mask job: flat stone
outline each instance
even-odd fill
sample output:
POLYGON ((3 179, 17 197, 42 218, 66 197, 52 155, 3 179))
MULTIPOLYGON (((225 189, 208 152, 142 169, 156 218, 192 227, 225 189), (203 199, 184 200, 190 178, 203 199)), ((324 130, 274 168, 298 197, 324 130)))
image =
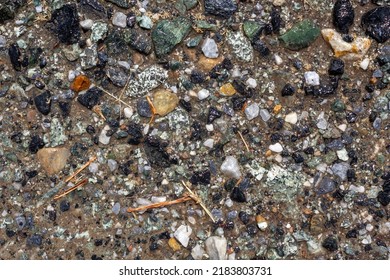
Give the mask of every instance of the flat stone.
POLYGON ((371 40, 367 38, 363 37, 356 37, 353 42, 349 43, 343 40, 342 35, 336 31, 332 29, 324 29, 320 31, 325 41, 329 43, 332 48, 334 52, 335 57, 339 57, 348 60, 354 60, 361 59, 367 52, 371 45, 371 40))
POLYGON ((139 74, 137 78, 130 83, 125 93, 129 96, 136 97, 142 96, 146 93, 156 88, 167 79, 168 75, 167 71, 160 67, 154 65, 148 68, 147 68, 139 74))
POLYGON ((320 29, 310 20, 306 19, 296 24, 279 38, 284 44, 286 48, 293 50, 299 50, 307 47, 316 40, 320 33, 320 29))
POLYGON ((43 148, 38 151, 37 156, 38 160, 42 167, 48 175, 52 175, 57 173, 62 170, 65 166, 70 155, 70 150, 64 147, 58 147, 56 148, 43 148))
POLYGON ((237 2, 234 0, 205 0, 204 3, 205 13, 208 14, 218 16, 224 18, 228 18, 230 17, 237 11, 238 7, 237 2))
POLYGON ((208 38, 206 38, 203 43, 202 46, 202 51, 204 55, 208 58, 217 58, 219 55, 218 47, 214 39, 208 38))
POLYGON ((253 103, 251 104, 245 108, 245 114, 248 120, 251 120, 257 117, 258 117, 260 109, 257 103, 253 103))
POLYGON ((155 108, 157 114, 161 116, 164 116, 171 112, 175 109, 179 102, 179 99, 176 94, 170 91, 166 90, 157 90, 153 95, 153 104, 155 108))
POLYGON ((210 260, 226 260, 227 258, 227 252, 226 254, 227 248, 227 241, 225 237, 215 236, 211 236, 206 239, 205 243, 206 251, 209 256, 210 260))
POLYGON ((281 144, 279 143, 274 143, 276 144, 271 144, 269 147, 269 149, 273 152, 277 153, 281 153, 283 150, 283 148, 281 144))

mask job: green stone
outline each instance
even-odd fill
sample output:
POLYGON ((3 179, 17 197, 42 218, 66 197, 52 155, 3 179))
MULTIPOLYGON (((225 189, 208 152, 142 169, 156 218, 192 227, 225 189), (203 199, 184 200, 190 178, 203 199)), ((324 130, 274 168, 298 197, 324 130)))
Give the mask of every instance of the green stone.
POLYGON ((195 24, 197 28, 207 30, 216 31, 217 29, 217 25, 208 23, 207 21, 203 20, 198 20, 194 22, 196 23, 195 24))
POLYGON ((182 15, 184 15, 187 9, 184 3, 184 0, 178 0, 175 4, 175 9, 182 15))
POLYGON ((338 99, 336 100, 335 100, 331 106, 331 109, 335 112, 341 112, 345 110, 345 105, 342 100, 338 99))
POLYGON ((189 41, 188 39, 187 45, 186 43, 187 47, 192 48, 197 47, 202 39, 202 35, 199 35, 195 37, 190 39, 189 41))
POLYGON ((316 40, 316 39, 320 34, 320 29, 311 21, 306 19, 296 24, 289 30, 278 38, 284 43, 285 47, 291 50, 299 50, 307 47, 316 40))
POLYGON ((146 29, 151 30, 153 26, 153 22, 152 22, 151 18, 145 15, 144 15, 140 17, 137 17, 137 21, 140 27, 146 29))
POLYGON ((154 43, 156 55, 159 57, 168 54, 173 51, 176 45, 180 43, 188 33, 191 27, 191 22, 187 19, 183 17, 179 17, 172 20, 161 20, 153 31, 152 34, 152 39, 154 43))
POLYGON ((196 0, 183 0, 184 5, 186 6, 187 10, 189 10, 193 8, 197 5, 198 1, 196 0))
POLYGON ((122 8, 126 9, 130 8, 130 5, 128 0, 106 0, 106 2, 110 2, 122 8))
POLYGON ((244 33, 251 41, 260 33, 263 26, 261 23, 254 21, 245 21, 243 24, 243 29, 244 33))

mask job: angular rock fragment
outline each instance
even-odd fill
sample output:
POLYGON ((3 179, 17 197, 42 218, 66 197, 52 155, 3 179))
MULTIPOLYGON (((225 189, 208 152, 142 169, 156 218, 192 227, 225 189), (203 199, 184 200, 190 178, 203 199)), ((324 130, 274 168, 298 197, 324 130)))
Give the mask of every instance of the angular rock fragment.
POLYGON ((379 43, 385 43, 389 39, 390 35, 390 6, 384 6, 382 7, 378 7, 374 9, 369 11, 363 15, 361 20, 361 24, 366 31, 366 34, 377 41, 379 43))
POLYGON ((227 242, 226 238, 217 236, 211 236, 206 239, 205 243, 206 251, 209 256, 210 260, 226 260, 227 258, 227 252, 226 254, 227 246, 227 242))
POLYGON ((157 90, 153 95, 153 104, 155 108, 157 114, 161 116, 164 116, 171 112, 175 109, 179 102, 179 99, 176 94, 170 91, 166 90, 157 90))
POLYGON ((80 94, 77 99, 80 104, 88 108, 88 109, 92 109, 93 107, 99 103, 99 100, 103 93, 100 89, 96 87, 93 87, 83 94, 80 94))
POLYGON ((52 21, 55 26, 55 31, 61 43, 69 44, 73 44, 78 42, 80 38, 80 34, 79 19, 76 4, 67 4, 56 10, 52 13, 52 21))
POLYGON ((21 53, 19 48, 17 44, 13 44, 9 47, 8 52, 11 63, 13 66, 14 70, 19 71, 21 71, 21 65, 22 67, 21 60, 21 53))
POLYGON ((38 160, 43 168, 49 176, 59 172, 60 171, 64 168, 70 155, 70 151, 66 148, 62 147, 58 148, 44 148, 39 150, 37 154, 38 160))
POLYGON ((132 81, 129 85, 125 93, 129 96, 137 97, 142 96, 149 91, 154 89, 166 80, 168 76, 167 71, 160 67, 155 65, 145 69, 145 70, 139 74, 137 79, 132 81))
POLYGON ((353 24, 354 18, 354 10, 350 1, 351 0, 337 0, 333 8, 333 23, 337 31, 341 32, 342 33, 348 33, 349 29, 349 27, 353 24))
POLYGON ((41 94, 36 96, 34 99, 34 103, 38 111, 44 115, 48 115, 50 113, 51 107, 51 95, 49 91, 45 91, 45 92, 41 94))
POLYGON ((237 11, 238 7, 237 2, 234 0, 206 0, 204 1, 205 13, 208 14, 218 16, 224 18, 228 18, 230 17, 237 11))
POLYGON ((320 34, 320 29, 310 20, 306 19, 296 24, 289 30, 281 36, 279 38, 284 44, 286 48, 293 50, 299 50, 307 47, 316 40, 316 39, 320 34))

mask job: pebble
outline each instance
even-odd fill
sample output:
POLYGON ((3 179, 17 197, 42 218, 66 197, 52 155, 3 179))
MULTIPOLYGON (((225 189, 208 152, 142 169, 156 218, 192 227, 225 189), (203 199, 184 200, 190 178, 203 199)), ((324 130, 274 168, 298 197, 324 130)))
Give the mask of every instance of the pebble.
POLYGON ((37 153, 37 156, 38 160, 42 167, 48 175, 52 175, 57 173, 61 171, 65 166, 69 157, 70 157, 70 150, 64 147, 57 147, 55 148, 44 148, 40 149, 37 153))
POLYGON ((131 118, 133 116, 134 112, 133 108, 129 107, 124 108, 124 111, 123 111, 126 118, 131 118))
POLYGON ((229 177, 232 177, 236 179, 240 179, 241 177, 240 167, 236 158, 232 156, 227 156, 221 166, 221 172, 225 175, 229 177))
POLYGON ((274 57, 276 65, 281 65, 283 62, 282 58, 277 54, 274 54, 274 57))
POLYGON ((289 113, 289 114, 285 116, 285 122, 293 124, 296 124, 298 120, 298 116, 296 112, 293 112, 289 113))
POLYGON ((390 37, 390 6, 385 6, 381 7, 378 7, 371 10, 362 15, 361 21, 361 25, 365 28, 366 32, 370 37, 374 39, 379 43, 385 43, 390 37))
POLYGON ((343 60, 339 59, 332 59, 328 69, 328 74, 333 75, 340 75, 344 74, 344 65, 345 65, 343 60))
POLYGON ((368 58, 363 59, 360 63, 360 68, 364 70, 367 70, 370 62, 370 59, 368 58))
POLYGON ((295 24, 294 26, 281 36, 279 38, 284 44, 286 48, 293 50, 299 50, 307 47, 313 43, 317 38, 320 34, 320 29, 310 20, 306 19, 302 21, 295 24))
POLYGON ((57 34, 58 38, 61 43, 69 44, 73 44, 79 41, 81 35, 79 27, 79 18, 76 4, 66 4, 61 7, 53 11, 51 19, 55 27, 55 33, 57 34))
POLYGON ((224 18, 228 18, 232 16, 237 10, 238 9, 238 5, 236 1, 234 0, 205 0, 204 3, 205 14, 208 14, 218 16, 224 18))
POLYGON ((93 174, 96 174, 98 171, 99 164, 94 162, 92 163, 88 166, 89 171, 93 174))
POLYGON ((332 192, 336 189, 336 182, 330 178, 326 176, 320 181, 320 182, 318 187, 316 191, 317 195, 321 195, 332 192))
POLYGON ((342 35, 336 31, 332 29, 322 29, 321 32, 324 40, 328 42, 332 48, 334 52, 335 57, 343 58, 349 60, 354 60, 361 59, 367 52, 371 45, 371 40, 367 38, 363 37, 356 37, 353 42, 349 43, 349 42, 344 41, 342 35))
POLYGON ((268 111, 267 109, 261 109, 259 113, 260 115, 260 116, 264 122, 267 122, 269 119, 270 121, 271 115, 268 111))
POLYGON ((210 95, 210 91, 206 89, 201 89, 197 94, 199 100, 203 100, 208 98, 210 95))
POLYGON ((143 15, 139 18, 137 18, 138 23, 140 27, 148 30, 152 29, 153 25, 153 23, 150 17, 146 16, 147 15, 143 15))
POLYGON ((227 258, 227 252, 226 254, 227 248, 227 242, 226 238, 218 236, 211 236, 206 239, 205 243, 206 251, 209 256, 210 260, 226 260, 227 258))
POLYGON ((45 92, 39 95, 37 95, 34 99, 34 103, 38 111, 44 115, 48 115, 50 113, 51 109, 51 94, 49 91, 45 91, 45 92))
POLYGON ((168 244, 170 248, 174 251, 179 251, 181 248, 181 246, 175 238, 171 238, 168 240, 168 244))
POLYGON ((305 81, 306 84, 308 85, 315 86, 319 86, 320 84, 320 78, 317 72, 312 71, 308 71, 304 73, 305 81))
POLYGON ((337 30, 342 33, 348 33, 349 29, 349 27, 353 24, 354 18, 355 17, 354 10, 350 1, 351 0, 337 0, 333 8, 333 23, 336 29, 337 30))
POLYGON ((257 117, 258 117, 260 109, 257 103, 253 103, 251 104, 245 108, 245 114, 248 120, 251 120, 257 117))
POLYGON ((112 24, 119 27, 124 28, 127 26, 127 17, 124 13, 120 12, 115 12, 112 17, 112 24))
POLYGON ((88 108, 89 109, 91 109, 99 103, 100 98, 103 94, 102 90, 96 87, 93 87, 89 89, 84 93, 78 95, 77 101, 82 105, 88 108))
POLYGON ((202 46, 202 51, 204 55, 208 58, 216 58, 219 56, 218 47, 214 39, 208 38, 206 38, 203 43, 202 46))
POLYGON ((252 78, 248 78, 246 81, 246 85, 250 88, 256 88, 257 86, 257 82, 256 80, 252 78))
POLYGON ((112 212, 116 215, 118 215, 120 212, 121 206, 119 202, 116 202, 113 206, 112 208, 112 212))
POLYGON ((189 242, 189 238, 192 233, 192 229, 190 226, 186 225, 180 225, 178 229, 174 232, 174 236, 176 239, 182 246, 187 247, 189 242))
POLYGON ((263 216, 259 215, 257 215, 256 218, 256 222, 258 227, 261 231, 265 231, 267 229, 268 225, 267 221, 266 220, 263 216))
POLYGON ((224 96, 233 96, 237 92, 233 85, 230 83, 229 83, 222 85, 220 88, 220 93, 224 96))
POLYGON ((271 150, 273 152, 277 153, 281 153, 283 150, 283 148, 281 144, 280 143, 277 143, 269 145, 269 150, 271 150))
POLYGON ((343 181, 345 181, 347 178, 347 172, 350 167, 351 166, 347 163, 341 162, 343 163, 335 163, 331 168, 332 172, 337 176, 343 181))
POLYGON ((94 21, 90 19, 86 19, 80 22, 80 26, 85 30, 89 30, 91 29, 94 22, 92 22, 94 21))
POLYGON ((149 103, 147 99, 146 98, 142 98, 137 101, 137 112, 139 115, 139 116, 148 118, 152 117, 153 114, 149 103))
POLYGON ((110 141, 111 136, 107 136, 107 132, 111 129, 109 125, 106 125, 102 130, 99 136, 99 142, 104 145, 108 145, 110 141))
POLYGON ((205 252, 203 248, 198 244, 197 244, 192 248, 191 252, 191 256, 192 256, 194 260, 201 260, 203 256, 203 255, 205 252))
POLYGON ((343 149, 336 151, 336 153, 339 159, 343 161, 348 161, 349 159, 347 150, 344 147, 343 149))
POLYGON ((4 48, 5 47, 7 42, 6 38, 2 35, 0 35, 0 48, 4 48))
POLYGON ((176 94, 171 91, 165 90, 157 90, 153 95, 153 104, 155 108, 157 114, 161 116, 164 116, 173 111, 177 106, 179 102, 179 99, 176 94))
POLYGON ((214 140, 210 138, 208 139, 205 141, 204 141, 203 145, 206 147, 210 148, 211 150, 214 146, 214 140))

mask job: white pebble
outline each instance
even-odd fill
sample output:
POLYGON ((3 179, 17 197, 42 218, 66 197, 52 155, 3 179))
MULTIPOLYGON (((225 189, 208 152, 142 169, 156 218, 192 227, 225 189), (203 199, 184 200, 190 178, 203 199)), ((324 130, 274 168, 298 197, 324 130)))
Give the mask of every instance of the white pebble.
POLYGON ((214 131, 214 129, 213 124, 206 124, 206 130, 209 132, 214 131))
POLYGON ((285 120, 287 123, 296 124, 298 120, 298 116, 296 112, 292 112, 285 116, 285 120))
POLYGON ((241 175, 240 168, 238 164, 238 162, 236 158, 232 156, 227 156, 223 163, 222 164, 220 169, 223 174, 229 177, 234 177, 232 178, 240 179, 241 175))
POLYGON ((197 95, 199 100, 203 100, 209 97, 210 95, 210 94, 209 90, 205 89, 201 89, 198 93, 197 95))
POLYGON ((278 55, 276 53, 274 56, 275 62, 277 65, 281 65, 283 62, 282 58, 278 55))
POLYGON ((274 143, 276 144, 271 144, 269 147, 269 148, 272 152, 279 153, 283 151, 283 148, 281 144, 279 143, 274 143))
POLYGON ((339 159, 343 161, 347 161, 349 160, 348 153, 344 147, 343 149, 336 151, 336 153, 339 159))
POLYGON ((365 58, 365 59, 361 61, 360 66, 363 70, 367 70, 370 62, 369 58, 365 58))
POLYGON ((115 27, 116 26, 124 28, 126 27, 126 22, 127 18, 125 14, 121 12, 115 12, 112 17, 112 23, 115 27))
POLYGON ((190 226, 182 225, 174 232, 174 236, 177 240, 179 242, 185 247, 187 247, 189 242, 189 236, 190 236, 192 232, 192 228, 190 226))
POLYGON ((123 109, 125 110, 123 111, 126 118, 131 118, 133 116, 134 112, 134 111, 131 107, 127 107, 123 109))
POLYGON ((107 163, 109 168, 111 172, 115 171, 117 169, 118 165, 117 161, 116 161, 112 159, 108 159, 107 163))
POLYGON ((85 30, 89 30, 91 29, 93 24, 93 20, 89 19, 86 19, 80 22, 80 26, 85 30))
POLYGON ((257 117, 259 114, 260 109, 257 103, 252 103, 252 104, 246 107, 245 110, 245 114, 248 120, 251 120, 257 117))
POLYGON ((229 208, 233 206, 233 201, 229 198, 228 197, 225 201, 225 206, 227 206, 229 208))
POLYGON ((320 85, 320 78, 318 74, 316 72, 312 71, 306 71, 304 75, 305 79, 305 83, 308 85, 311 85, 316 86, 320 85))
POLYGON ((255 79, 251 78, 250 78, 246 81, 246 85, 250 88, 255 88, 257 87, 257 83, 255 79))
POLYGON ((201 260, 203 256, 203 255, 205 252, 203 248, 198 244, 191 250, 191 256, 192 256, 194 260, 201 260))
POLYGON ((209 38, 205 38, 207 39, 203 42, 202 49, 202 51, 206 57, 211 58, 216 58, 219 56, 218 47, 214 39, 209 38))
POLYGON ((105 134, 110 130, 110 127, 107 125, 106 125, 101 132, 99 136, 99 142, 104 145, 105 145, 109 144, 110 140, 110 137, 105 134))
POLYGON ((166 201, 166 197, 164 196, 152 196, 151 198, 151 202, 154 203, 159 203, 164 202, 166 201))
POLYGON ((91 163, 89 166, 89 170, 92 174, 96 174, 98 171, 98 166, 100 166, 96 163, 91 163))
POLYGON ((213 148, 214 143, 214 139, 209 138, 209 139, 206 140, 203 144, 204 146, 210 148, 210 149, 213 148))
POLYGON ((271 118, 271 116, 267 109, 261 109, 260 111, 260 115, 263 121, 266 122, 271 118))

